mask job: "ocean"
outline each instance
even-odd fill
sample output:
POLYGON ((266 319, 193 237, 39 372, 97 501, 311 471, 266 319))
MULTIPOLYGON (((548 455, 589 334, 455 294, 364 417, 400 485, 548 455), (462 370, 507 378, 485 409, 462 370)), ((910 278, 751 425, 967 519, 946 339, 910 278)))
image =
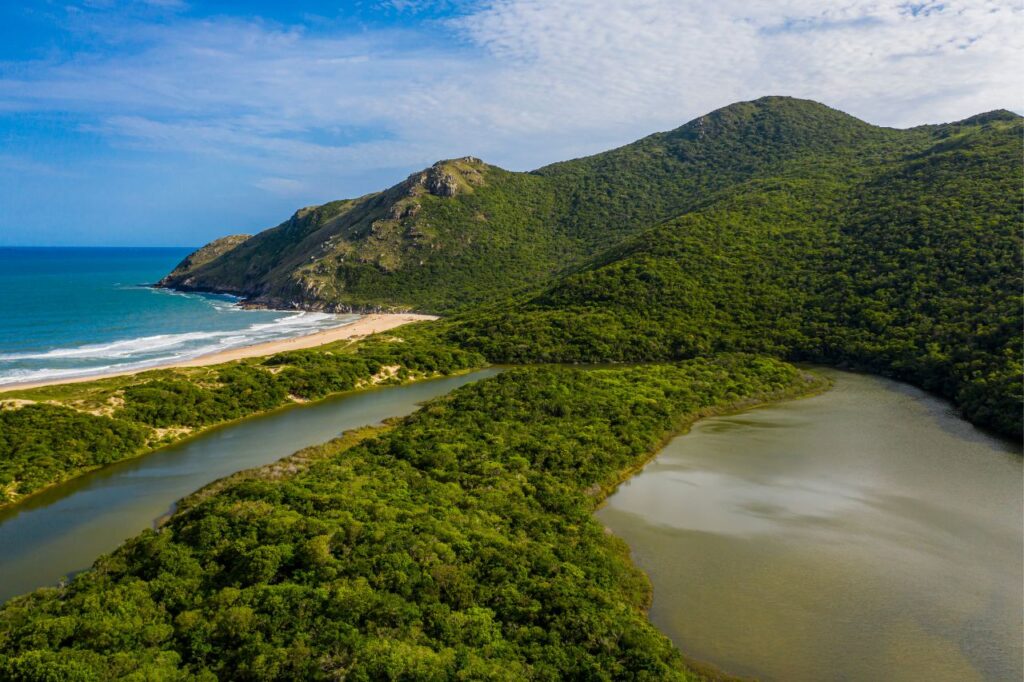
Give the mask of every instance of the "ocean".
POLYGON ((150 288, 193 250, 188 248, 4 248, 0 248, 0 384, 51 380, 150 367, 165 363, 191 359, 213 352, 312 333, 350 323, 359 316, 287 311, 246 310, 236 306, 238 299, 230 296, 175 292, 150 288))

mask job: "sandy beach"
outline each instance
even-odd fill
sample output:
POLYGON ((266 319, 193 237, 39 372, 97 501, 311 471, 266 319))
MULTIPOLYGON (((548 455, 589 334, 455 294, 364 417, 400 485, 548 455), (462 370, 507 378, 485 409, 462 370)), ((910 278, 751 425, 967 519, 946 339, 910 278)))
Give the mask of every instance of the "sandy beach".
POLYGON ((379 313, 367 315, 347 325, 303 336, 272 341, 208 354, 190 360, 125 371, 36 382, 0 385, 0 392, 29 389, 43 386, 91 381, 118 376, 124 376, 152 370, 179 367, 195 367, 222 363, 240 359, 273 355, 280 352, 311 348, 340 340, 354 339, 389 330, 412 322, 437 319, 437 316, 409 313, 385 314, 379 313))

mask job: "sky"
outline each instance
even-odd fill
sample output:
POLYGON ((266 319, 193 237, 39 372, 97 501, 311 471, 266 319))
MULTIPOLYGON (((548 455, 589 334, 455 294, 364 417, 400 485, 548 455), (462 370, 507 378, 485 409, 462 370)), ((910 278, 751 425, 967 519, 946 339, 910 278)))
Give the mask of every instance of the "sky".
POLYGON ((512 170, 530 170, 551 162, 598 152, 683 123, 721 106, 766 95, 790 95, 819 101, 875 124, 900 127, 956 120, 1001 107, 1024 113, 1024 3, 1014 0, 885 1, 881 0, 370 0, 308 2, 165 0, 0 0, 0 245, 98 245, 197 246, 224 234, 257 231, 284 221, 297 208, 383 189, 439 159, 470 155, 512 170))

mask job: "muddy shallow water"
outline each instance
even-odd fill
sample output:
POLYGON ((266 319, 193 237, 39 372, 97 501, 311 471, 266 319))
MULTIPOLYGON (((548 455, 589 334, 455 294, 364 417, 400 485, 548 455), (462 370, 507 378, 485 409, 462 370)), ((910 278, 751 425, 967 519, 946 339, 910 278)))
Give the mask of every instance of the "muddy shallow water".
POLYGON ((650 618, 690 657, 712 663, 733 674, 769 680, 1009 680, 1022 678, 1022 460, 1018 446, 983 434, 956 416, 948 404, 906 385, 869 376, 820 369, 835 380, 835 387, 822 395, 698 422, 689 434, 674 439, 653 462, 611 496, 598 517, 632 547, 635 561, 650 575, 655 592, 650 618))

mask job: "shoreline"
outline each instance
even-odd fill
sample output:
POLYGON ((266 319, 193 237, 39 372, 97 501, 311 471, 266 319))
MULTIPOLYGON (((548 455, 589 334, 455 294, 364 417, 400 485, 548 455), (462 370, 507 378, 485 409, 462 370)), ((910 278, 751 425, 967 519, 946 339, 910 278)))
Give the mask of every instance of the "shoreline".
POLYGON ((120 371, 105 372, 80 376, 28 382, 19 382, 0 385, 0 393, 33 389, 48 386, 94 381, 123 376, 128 376, 154 370, 206 366, 250 358, 269 356, 281 352, 313 348, 340 340, 355 339, 390 330, 413 322, 435 320, 438 316, 412 313, 374 313, 363 316, 349 324, 300 336, 269 341, 241 347, 214 352, 184 361, 164 363, 147 367, 120 371))
MULTIPOLYGON (((684 416, 637 462, 618 472, 614 479, 601 483, 594 496, 596 502, 590 516, 603 527, 605 532, 612 535, 621 541, 627 550, 626 555, 630 564, 643 575, 647 586, 647 602, 644 612, 648 617, 654 598, 654 585, 647 571, 640 567, 636 560, 634 547, 597 517, 597 512, 603 508, 622 485, 640 473, 659 456, 672 440, 689 434, 695 425, 705 419, 738 414, 777 404, 817 397, 832 389, 834 384, 833 380, 806 367, 794 365, 800 372, 802 383, 791 385, 787 388, 774 393, 751 396, 726 405, 701 409, 684 416)), ((757 682, 752 678, 737 676, 709 661, 692 657, 660 627, 654 626, 656 630, 669 640, 680 656, 686 669, 705 682, 757 682)))

